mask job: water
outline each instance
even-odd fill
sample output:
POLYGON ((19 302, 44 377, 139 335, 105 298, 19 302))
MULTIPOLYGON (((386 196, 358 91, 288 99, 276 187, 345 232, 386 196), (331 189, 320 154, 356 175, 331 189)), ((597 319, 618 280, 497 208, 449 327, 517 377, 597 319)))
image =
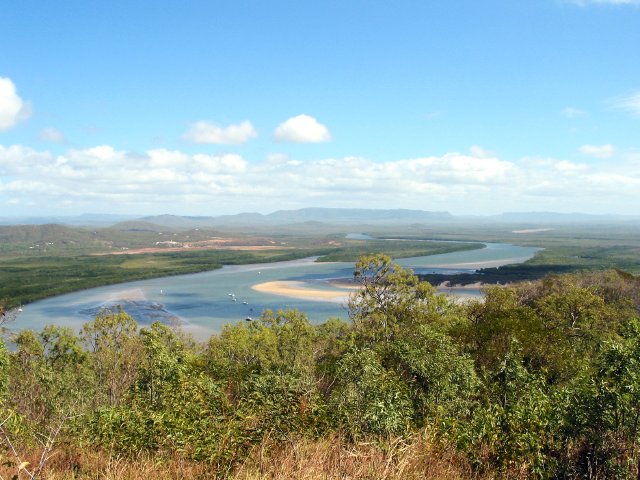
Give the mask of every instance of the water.
MULTIPOLYGON (((12 329, 30 328, 38 331, 48 324, 68 326, 77 331, 87 322, 93 319, 100 308, 119 304, 143 326, 157 320, 167 323, 178 321, 197 338, 204 339, 221 330, 223 324, 259 317, 264 309, 294 308, 305 312, 312 322, 319 323, 332 316, 347 318, 346 305, 335 303, 291 298, 255 291, 250 287, 263 282, 287 280, 302 281, 317 289, 339 290, 326 282, 332 279, 353 277, 353 264, 345 262, 315 263, 312 258, 294 261, 236 266, 226 266, 221 269, 207 272, 132 282, 80 291, 43 300, 24 306, 12 329)), ((533 256, 537 249, 503 244, 487 244, 484 249, 402 259, 397 262, 419 273, 439 273, 473 272, 476 268, 522 262, 533 256)), ((480 294, 476 291, 464 293, 480 294)))
POLYGON ((350 233, 345 236, 346 239, 359 240, 374 240, 375 238, 367 234, 361 233, 350 233))

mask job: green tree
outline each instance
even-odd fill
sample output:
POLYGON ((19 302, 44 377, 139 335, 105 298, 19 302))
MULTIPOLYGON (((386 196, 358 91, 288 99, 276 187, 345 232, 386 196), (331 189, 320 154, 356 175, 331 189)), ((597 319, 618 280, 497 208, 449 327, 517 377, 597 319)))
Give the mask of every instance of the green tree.
POLYGON ((386 362, 407 385, 413 403, 414 421, 418 426, 433 425, 444 425, 448 428, 467 422, 479 382, 474 369, 473 359, 460 352, 459 348, 448 335, 427 325, 421 325, 415 331, 405 332, 402 338, 395 341, 386 352, 386 362))
POLYGON ((44 348, 38 336, 32 330, 22 330, 14 339, 16 350, 10 354, 10 383, 10 399, 16 410, 33 423, 47 423, 52 410, 52 401, 49 391, 53 382, 53 374, 44 357, 44 348))
POLYGON ((548 387, 542 375, 529 372, 524 364, 521 347, 517 340, 513 340, 501 363, 485 380, 487 390, 484 396, 482 408, 476 409, 470 431, 475 447, 465 446, 479 464, 494 465, 508 477, 515 472, 524 472, 527 476, 537 478, 552 478, 557 467, 555 457, 551 453, 558 450, 559 432, 562 422, 562 402, 548 387))
POLYGON ((142 329, 140 333, 142 350, 136 382, 125 397, 116 405, 98 409, 92 417, 89 426, 89 437, 92 442, 130 454, 159 451, 163 455, 177 454, 196 460, 213 459, 220 455, 221 434, 225 431, 224 423, 228 412, 227 402, 223 388, 202 371, 197 362, 197 355, 179 334, 156 321, 148 328, 142 329))
POLYGON ((275 313, 267 309, 259 319, 249 322, 242 322, 235 325, 226 325, 220 335, 214 336, 209 340, 207 355, 209 371, 218 378, 242 379, 252 374, 273 370, 308 376, 312 374, 314 368, 316 331, 305 314, 294 310, 281 310, 275 313))
POLYGON ((455 305, 442 295, 437 295, 435 289, 427 282, 422 282, 411 271, 393 263, 388 256, 381 254, 360 257, 355 267, 354 276, 360 287, 349 299, 349 313, 355 328, 364 342, 384 342, 391 341, 404 331, 425 324, 446 326, 458 313, 455 305))
POLYGON ((345 430, 347 434, 355 438, 368 435, 385 435, 402 434, 409 429, 413 412, 410 396, 407 386, 392 372, 387 371, 383 366, 380 358, 375 351, 365 348, 361 349, 353 347, 339 360, 335 381, 335 386, 331 392, 328 407, 336 419, 338 428, 345 430))
MULTIPOLYGON (((142 357, 142 346, 137 332, 138 326, 134 319, 119 308, 117 311, 105 310, 99 313, 95 320, 84 325, 82 332, 84 339, 91 351, 97 382, 100 387, 99 392, 110 406, 120 402, 124 393, 128 390, 135 380, 142 357)), ((97 403, 101 404, 103 400, 96 398, 97 403)))
POLYGON ((9 354, 3 341, 0 337, 0 405, 4 405, 5 402, 8 395, 9 387, 9 381, 10 363, 9 354))
POLYGON ((573 400, 569 405, 567 419, 567 434, 571 439, 576 451, 574 458, 569 458, 568 462, 572 467, 572 471, 579 475, 608 476, 619 478, 635 478, 640 459, 640 319, 636 319, 625 326, 622 331, 622 339, 618 341, 609 341, 604 344, 594 363, 594 374, 578 379, 572 393, 573 400))
POLYGON ((94 405, 94 398, 97 386, 96 377, 92 369, 89 355, 87 351, 83 349, 81 339, 70 328, 50 325, 45 327, 39 336, 43 349, 43 357, 52 378, 50 396, 55 396, 60 409, 68 415, 73 415, 85 412, 94 405))

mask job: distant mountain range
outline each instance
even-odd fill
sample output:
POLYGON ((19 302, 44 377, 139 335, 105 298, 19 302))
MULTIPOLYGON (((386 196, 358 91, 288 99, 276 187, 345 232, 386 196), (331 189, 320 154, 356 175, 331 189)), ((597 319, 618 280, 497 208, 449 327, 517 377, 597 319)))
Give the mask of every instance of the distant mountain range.
POLYGON ((0 216, 0 225, 33 225, 56 224, 80 226, 109 226, 122 221, 138 219, 139 215, 96 214, 88 213, 75 216, 39 216, 35 217, 29 216, 14 216, 16 217, 4 216, 0 216))
POLYGON ((281 210, 265 215, 257 213, 243 213, 235 215, 227 215, 215 217, 192 217, 165 215, 145 217, 140 220, 176 228, 182 228, 240 226, 266 226, 287 225, 314 222, 325 224, 399 224, 422 223, 438 223, 454 221, 454 217, 448 212, 433 212, 417 210, 396 209, 392 210, 322 208, 321 208, 307 208, 298 210, 281 210))
POLYGON ((455 216, 447 212, 439 212, 403 209, 304 208, 297 210, 281 210, 268 214, 250 213, 216 216, 189 216, 167 215, 147 216, 96 214, 85 214, 76 216, 26 217, 0 217, 0 225, 28 225, 61 224, 65 225, 106 227, 124 222, 141 222, 174 229, 241 227, 262 227, 307 224, 330 225, 390 225, 472 223, 503 223, 525 225, 545 225, 591 223, 623 223, 633 221, 640 221, 640 216, 616 215, 598 215, 578 213, 530 212, 511 212, 489 216, 455 216))

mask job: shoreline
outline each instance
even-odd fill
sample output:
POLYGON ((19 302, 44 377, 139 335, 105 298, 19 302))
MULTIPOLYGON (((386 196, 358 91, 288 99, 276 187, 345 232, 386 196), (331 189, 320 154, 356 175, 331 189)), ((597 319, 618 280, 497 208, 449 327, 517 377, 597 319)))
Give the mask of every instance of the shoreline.
POLYGON ((325 290, 314 288, 309 288, 308 283, 300 281, 269 281, 250 286, 253 290, 264 293, 298 299, 313 301, 318 301, 336 303, 346 303, 351 292, 346 290, 325 290))
MULTIPOLYGON (((337 281, 329 281, 328 284, 341 290, 326 290, 315 288, 308 283, 303 281, 294 281, 280 280, 278 281, 270 281, 257 284, 250 286, 254 290, 263 293, 302 300, 316 301, 338 303, 344 304, 352 293, 359 288, 357 285, 345 285, 337 281)), ((437 286, 436 290, 438 294, 449 294, 460 297, 478 297, 476 293, 486 285, 480 282, 467 285, 457 285, 449 286, 444 282, 437 286)))

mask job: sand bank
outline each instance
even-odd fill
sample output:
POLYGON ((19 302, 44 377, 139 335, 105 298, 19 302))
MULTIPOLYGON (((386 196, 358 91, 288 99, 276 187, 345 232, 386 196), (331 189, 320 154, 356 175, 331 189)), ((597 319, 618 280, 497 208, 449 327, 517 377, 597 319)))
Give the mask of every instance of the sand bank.
MULTIPOLYGON (((305 300, 314 301, 319 301, 346 304, 349 296, 358 286, 345 286, 338 283, 330 282, 330 284, 341 289, 333 291, 314 288, 305 282, 299 281, 271 281, 252 286, 252 289, 264 293, 305 300)), ((437 287, 438 293, 445 294, 450 294, 459 297, 476 297, 478 291, 485 285, 477 283, 461 286, 462 285, 447 286, 443 284, 437 287)))
POLYGON ((487 268, 500 267, 505 265, 523 263, 527 258, 507 258, 509 259, 504 259, 480 261, 453 263, 447 263, 430 265, 430 267, 436 268, 459 269, 464 269, 475 270, 483 268, 487 268))
POLYGON ((351 291, 345 290, 335 290, 335 291, 310 288, 305 282, 295 281, 271 281, 252 286, 252 289, 264 293, 288 297, 313 301, 320 301, 338 303, 346 303, 346 302, 351 291))
POLYGON ((551 231, 554 229, 550 228, 534 228, 536 229, 531 229, 513 230, 512 233, 517 234, 525 234, 543 232, 551 231))
POLYGON ((134 302, 147 301, 147 297, 141 288, 130 288, 125 290, 121 290, 109 293, 109 296, 103 301, 108 304, 112 304, 120 302, 134 302))

